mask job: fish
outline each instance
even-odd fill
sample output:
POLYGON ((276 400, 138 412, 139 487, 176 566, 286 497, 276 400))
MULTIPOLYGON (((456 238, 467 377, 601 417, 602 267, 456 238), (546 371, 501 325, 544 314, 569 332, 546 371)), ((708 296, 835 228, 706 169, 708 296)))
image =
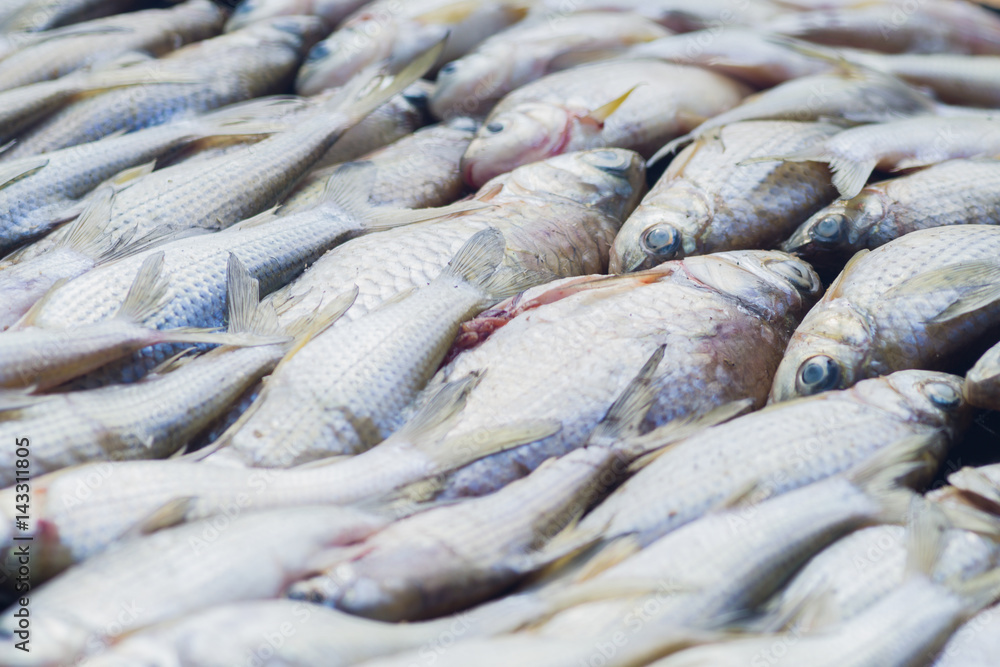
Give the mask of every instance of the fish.
MULTIPOLYGON (((198 522, 137 537, 98 557, 73 567, 61 576, 31 591, 32 625, 37 631, 29 654, 23 654, 8 640, 0 650, 0 662, 11 665, 62 665, 102 651, 127 632, 178 618, 221 604, 280 597, 289 582, 307 574, 330 553, 361 540, 385 527, 386 519, 350 508, 313 506, 281 511, 242 514, 238 507, 224 520, 198 522), (261 539, 261 535, 271 535, 274 539, 261 539)), ((11 640, 18 624, 10 613, 0 629, 11 640)))
POLYGON ((931 580, 926 572, 917 574, 892 593, 849 621, 821 635, 807 636, 792 633, 758 636, 689 649, 652 664, 656 667, 692 667, 696 666, 733 667, 746 664, 755 659, 767 659, 770 664, 782 667, 807 664, 822 667, 847 664, 896 667, 927 663, 937 654, 959 626, 994 601, 997 595, 998 574, 996 570, 961 584, 938 583, 931 580))
MULTIPOLYGON (((769 610, 786 625, 803 632, 813 633, 848 621, 905 583, 907 572, 907 561, 917 556, 920 547, 918 529, 912 522, 909 526, 887 525, 863 529, 842 538, 817 555, 797 573, 785 588, 768 603, 769 610), (812 617, 798 615, 801 608, 808 609, 808 600, 824 595, 826 614, 812 617)), ((932 565, 932 579, 942 582, 965 580, 985 573, 996 566, 1000 551, 992 539, 969 531, 951 528, 946 521, 941 527, 932 525, 932 529, 948 528, 941 540, 940 551, 932 565)))
POLYGON ((514 596, 453 616, 428 621, 402 624, 374 621, 310 603, 283 599, 221 605, 190 616, 176 623, 164 624, 137 631, 113 645, 106 652, 87 660, 92 667, 121 667, 138 664, 161 667, 183 660, 196 664, 239 664, 248 654, 273 653, 273 659, 338 667, 427 646, 444 647, 437 641, 442 638, 450 647, 453 635, 463 640, 496 634, 515 629, 538 614, 534 599, 514 596), (276 628, 293 629, 276 648, 263 639, 276 628))
POLYGON ((750 158, 755 161, 778 159, 792 161, 811 161, 829 164, 835 185, 843 198, 851 199, 859 194, 876 168, 882 171, 897 171, 936 164, 950 159, 1000 156, 1000 115, 996 118, 958 117, 938 117, 912 118, 851 128, 806 147, 781 156, 750 158))
POLYGON ((225 31, 229 32, 240 29, 254 22, 286 15, 312 15, 320 17, 331 27, 337 26, 342 20, 365 4, 368 0, 243 0, 236 5, 232 15, 225 25, 225 31))
POLYGON ((637 204, 644 190, 645 168, 639 155, 620 149, 603 149, 562 155, 518 168, 486 184, 473 199, 492 206, 455 218, 428 221, 349 241, 324 255, 294 281, 270 296, 282 322, 301 316, 305 309, 317 308, 336 295, 340 285, 355 283, 359 290, 358 300, 345 315, 345 322, 360 318, 403 291, 431 283, 462 245, 477 232, 491 226, 503 231, 509 250, 504 259, 504 270, 516 273, 527 271, 543 272, 564 277, 596 273, 606 270, 610 245, 622 221, 637 204), (291 297, 294 308, 284 304, 291 297))
POLYGON ((20 4, 19 8, 5 19, 0 28, 3 32, 30 32, 47 30, 87 20, 111 15, 126 9, 135 4, 134 0, 30 0, 20 4))
POLYGON ((949 225, 974 224, 1000 224, 1000 211, 996 193, 1000 183, 1000 161, 993 159, 957 159, 946 161, 905 175, 866 185, 856 197, 839 199, 817 212, 802 224, 781 246, 783 250, 799 255, 816 265, 840 267, 857 252, 864 249, 872 250, 915 230, 949 225))
MULTIPOLYGON (((311 467, 268 470, 209 465, 195 459, 204 453, 194 452, 188 458, 152 461, 104 461, 85 464, 34 477, 36 527, 49 527, 45 530, 32 532, 35 573, 53 574, 68 565, 98 555, 124 534, 155 531, 170 526, 225 514, 233 502, 253 511, 309 505, 350 505, 387 513, 399 518, 422 509, 417 503, 405 507, 401 501, 403 491, 432 484, 439 475, 490 453, 525 444, 556 431, 559 423, 533 422, 477 433, 473 437, 449 438, 445 434, 478 376, 467 377, 448 385, 409 422, 377 446, 356 456, 311 467), (84 502, 78 502, 80 483, 91 490, 84 502)), ((13 540, 2 546, 10 551, 17 550, 13 540)))
POLYGON ((189 44, 170 53, 157 61, 163 77, 184 76, 185 83, 138 86, 108 92, 77 101, 47 118, 19 137, 15 145, 0 155, 1 161, 48 152, 98 139, 118 131, 130 131, 162 123, 180 115, 207 111, 221 106, 280 91, 298 65, 302 55, 325 29, 320 19, 313 17, 281 17, 271 21, 261 22, 240 31, 189 44))
POLYGON ((524 164, 569 151, 605 147, 628 148, 648 157, 668 140, 691 129, 703 120, 737 105, 751 91, 745 85, 723 76, 703 69, 649 60, 619 60, 582 66, 543 77, 508 94, 493 109, 463 158, 462 168, 466 183, 478 188, 491 178, 524 164))
MULTIPOLYGON (((469 118, 456 118, 449 122, 425 127, 358 160, 374 165, 376 171, 368 198, 370 205, 394 208, 425 208, 445 206, 458 199, 464 187, 459 168, 459 162, 479 125, 469 118)), ((303 178, 290 195, 282 203, 278 213, 283 215, 316 205, 322 198, 326 181, 340 165, 313 170, 303 178)))
POLYGON ((205 459, 206 463, 233 464, 264 468, 293 466, 331 456, 358 454, 390 436, 395 418, 434 373, 451 344, 461 322, 494 303, 544 280, 544 275, 528 272, 519 275, 498 271, 507 246, 502 231, 489 227, 470 238, 433 282, 342 327, 317 336, 275 371, 245 416, 219 439, 218 448, 205 459))
MULTIPOLYGON (((269 211, 215 234, 199 234, 165 243, 93 269, 53 290, 33 313, 32 320, 36 327, 55 330, 65 330, 107 320, 127 297, 130 283, 151 257, 162 257, 164 279, 164 304, 147 322, 148 326, 164 329, 222 326, 226 311, 227 267, 234 257, 259 281, 262 293, 266 294, 285 284, 328 248, 354 236, 408 222, 409 217, 400 221, 390 216, 383 220, 369 213, 364 204, 354 208, 345 194, 361 191, 369 170, 345 169, 331 177, 330 191, 337 189, 343 197, 333 195, 323 204, 295 215, 279 218, 269 211)), ((165 346, 132 357, 101 373, 107 381, 135 381, 177 351, 176 347, 165 346)))
POLYGON ((517 580, 578 546, 558 544, 561 532, 610 489, 632 461, 649 450, 629 438, 637 430, 657 392, 650 381, 664 355, 662 346, 654 352, 609 409, 605 417, 580 448, 544 463, 524 478, 514 482, 494 494, 453 505, 429 509, 397 521, 366 543, 362 554, 331 566, 324 574, 291 586, 290 597, 319 602, 368 618, 390 621, 414 621, 453 613, 489 598, 514 584, 517 580))
POLYGON ((798 78, 828 72, 832 66, 828 63, 788 48, 758 30, 729 26, 722 30, 713 28, 669 36, 634 46, 627 51, 627 56, 639 58, 653 58, 675 63, 700 66, 740 80, 757 88, 768 88, 798 78))
MULTIPOLYGON (((246 389, 274 368, 288 350, 293 340, 280 334, 296 330, 292 328, 278 329, 270 308, 257 309, 258 285, 238 262, 234 262, 230 272, 230 334, 246 333, 272 338, 272 343, 234 349, 224 347, 172 369, 172 365, 164 366, 144 382, 46 395, 33 402, 5 409, 0 431, 6 433, 30 433, 34 443, 27 458, 31 470, 41 473, 88 461, 129 460, 167 457, 179 451, 246 389)), ((310 319, 300 323, 306 330, 302 335, 314 335, 342 313, 349 301, 345 296, 320 313, 314 327, 310 319)), ((14 452, 10 452, 0 475, 0 481, 7 487, 15 482, 14 452)))
POLYGON ((64 35, 28 44, 4 59, 4 67, 0 74, 0 91, 64 76, 77 69, 111 62, 127 54, 139 52, 155 57, 163 55, 187 43, 208 39, 220 31, 225 14, 219 6, 207 0, 190 0, 172 8, 143 10, 76 24, 72 31, 64 31, 64 35))
POLYGON ((900 371, 884 377, 865 380, 847 390, 826 393, 771 406, 707 430, 669 448, 620 487, 580 523, 583 530, 602 525, 607 540, 628 536, 645 545, 755 487, 756 498, 775 496, 842 472, 905 440, 924 439, 933 458, 940 460, 963 433, 971 412, 963 398, 961 377, 929 371, 900 371), (841 427, 830 430, 827 419, 834 419, 841 427))
POLYGON ((450 475, 439 499, 481 495, 492 492, 541 464, 543 460, 577 448, 655 345, 666 344, 668 353, 658 370, 659 395, 644 424, 646 430, 681 417, 705 413, 732 402, 747 399, 756 407, 763 405, 766 387, 792 329, 818 295, 820 282, 809 266, 782 253, 771 251, 736 251, 691 258, 627 276, 572 278, 529 291, 519 300, 525 307, 477 346, 463 351, 441 369, 413 405, 418 408, 442 383, 465 375, 472 369, 485 371, 451 433, 455 435, 511 420, 558 419, 564 426, 558 434, 515 450, 487 457, 450 475), (754 348, 753 363, 737 363, 732 360, 745 359, 744 345, 754 348))
POLYGON ((669 141, 652 156, 649 163, 654 163, 691 141, 703 136, 717 134, 721 127, 736 122, 750 120, 778 120, 815 121, 823 119, 837 119, 850 124, 880 122, 924 114, 935 114, 941 111, 937 102, 926 94, 885 73, 843 64, 836 71, 796 78, 745 98, 741 104, 713 116, 686 134, 669 141))
POLYGON ((417 78, 435 59, 440 49, 433 49, 395 76, 376 75, 360 83, 372 89, 357 99, 332 99, 315 115, 234 155, 227 154, 190 165, 180 164, 154 172, 121 190, 102 190, 70 227, 57 231, 21 251, 16 263, 0 271, 0 289, 14 313, 22 313, 59 279, 77 277, 101 262, 129 253, 190 229, 221 229, 261 213, 277 203, 346 130, 417 78))
POLYGON ((618 12, 581 12, 560 17, 556 20, 519 23, 487 39, 472 52, 443 66, 438 73, 436 90, 430 102, 431 111, 439 118, 447 119, 457 116, 484 117, 501 98, 512 91, 549 73, 619 50, 623 51, 629 46, 663 37, 671 33, 651 21, 635 14, 618 12))
MULTIPOLYGON (((281 128, 270 121, 272 113, 297 107, 295 100, 263 99, 233 106, 185 120, 178 121, 45 154, 12 161, 0 168, 7 180, 0 187, 0 254, 5 254, 52 231, 60 223, 75 218, 84 208, 83 197, 111 179, 122 185, 140 177, 157 157, 185 143, 208 137, 227 137, 235 133, 245 136, 260 133, 267 134, 281 128)), ((0 273, 6 267, 0 263, 0 273)))
POLYGON ((670 642, 683 642, 692 630, 708 631, 731 625, 736 617, 749 613, 780 588, 790 574, 824 548, 850 532, 869 525, 901 520, 907 513, 915 493, 897 485, 897 480, 926 464, 921 462, 925 442, 902 441, 847 471, 774 498, 761 497, 753 491, 663 537, 578 585, 611 587, 618 582, 626 589, 628 580, 654 582, 655 594, 585 604, 564 611, 540 627, 539 634, 587 640, 624 631, 629 638, 627 652, 634 654, 652 641, 649 658, 674 650, 670 642))
POLYGON ((610 266, 610 272, 620 273, 649 268, 665 261, 718 251, 775 247, 799 223, 835 197, 835 191, 829 184, 829 171, 823 168, 755 169, 743 162, 747 158, 783 145, 794 151, 795 147, 808 146, 834 134, 838 128, 828 124, 781 121, 746 121, 721 128, 719 140, 701 139, 685 148, 675 159, 625 223, 615 240, 610 266))
POLYGON ((465 54, 486 38, 524 18, 527 11, 526 3, 516 0, 410 0, 404 3, 399 0, 378 0, 366 4, 345 19, 333 34, 313 47, 297 75, 295 89, 298 94, 309 96, 330 88, 343 85, 364 68, 380 63, 392 66, 407 62, 416 54, 447 37, 447 45, 440 62, 447 62, 465 54))
POLYGON ((1000 19, 994 13, 970 3, 955 3, 939 0, 930 0, 914 6, 891 2, 879 2, 863 5, 785 14, 764 22, 759 26, 763 30, 828 45, 852 47, 890 53, 933 53, 942 52, 976 54, 1000 54, 1000 19))
MULTIPOLYGON (((220 334, 209 328, 177 328, 160 331, 146 324, 165 306, 164 299, 170 284, 163 274, 164 254, 158 251, 144 260, 119 309, 108 319, 69 330, 47 330, 31 325, 31 312, 16 331, 8 331, 0 336, 0 387, 30 389, 37 392, 52 388, 147 346, 168 343, 196 343, 238 345, 258 343, 252 338, 220 334)), ((258 342, 266 344, 272 342, 265 338, 258 342)))
POLYGON ((128 66, 91 72, 78 71, 60 78, 27 85, 0 92, 0 120, 3 124, 0 133, 0 141, 8 142, 13 141, 25 131, 73 101, 80 94, 98 92, 132 86, 188 83, 193 81, 175 73, 169 74, 165 79, 154 63, 144 64, 140 61, 124 63, 128 66))
POLYGON ((997 74, 1000 69, 1000 57, 987 55, 970 55, 946 53, 924 54, 889 54, 839 49, 842 57, 867 67, 889 73, 915 86, 931 89, 937 98, 948 104, 993 108, 1000 106, 1000 79, 997 74))
POLYGON ((777 4, 765 0, 735 4, 722 0, 578 0, 569 3, 563 0, 540 0, 533 7, 533 14, 528 17, 552 18, 556 20, 577 12, 603 11, 608 12, 612 11, 633 13, 654 21, 675 32, 683 33, 697 30, 727 28, 731 26, 754 26, 775 15, 782 8, 777 4))
POLYGON ((992 343, 991 330, 999 324, 1000 306, 995 302, 989 280, 995 256, 993 244, 1000 242, 1000 229, 987 225, 956 225, 914 231, 874 250, 858 252, 793 334, 771 388, 771 403, 851 386, 860 380, 908 368, 945 369, 959 363, 962 355, 975 354, 979 345, 992 343))

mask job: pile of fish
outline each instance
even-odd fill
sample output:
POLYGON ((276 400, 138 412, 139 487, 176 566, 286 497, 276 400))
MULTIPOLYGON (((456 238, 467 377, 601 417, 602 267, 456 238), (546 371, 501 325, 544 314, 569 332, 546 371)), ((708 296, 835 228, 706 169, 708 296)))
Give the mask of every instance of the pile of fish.
POLYGON ((1000 6, 989 0, 284 0, 4 0, 0 9, 0 577, 0 664, 175 667, 468 665, 722 667, 995 667, 1000 664, 1000 383, 1000 6))

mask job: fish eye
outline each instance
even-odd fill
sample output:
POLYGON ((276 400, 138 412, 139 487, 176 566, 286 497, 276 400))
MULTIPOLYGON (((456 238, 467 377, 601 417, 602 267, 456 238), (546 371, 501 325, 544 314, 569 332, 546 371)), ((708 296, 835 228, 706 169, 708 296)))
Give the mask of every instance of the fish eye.
POLYGON ((250 12, 254 9, 256 4, 254 0, 245 0, 236 7, 234 14, 245 14, 250 12))
POLYGON ((843 236, 848 224, 847 218, 841 214, 831 214, 823 218, 814 226, 810 232, 811 237, 815 242, 831 244, 839 242, 843 236))
POLYGON ((962 398, 960 393, 952 386, 948 384, 939 382, 927 383, 922 389, 927 398, 936 406, 948 410, 956 408, 961 402, 962 398))
POLYGON ((642 236, 641 243, 648 254, 652 254, 664 258, 670 258, 680 249, 681 243, 681 235, 676 229, 669 225, 657 225, 648 229, 642 236))
POLYGON ((312 48, 306 58, 307 62, 315 62, 324 59, 330 55, 330 51, 329 47, 325 42, 321 41, 312 48))
POLYGON ((839 364, 831 358, 825 355, 817 355, 807 360, 800 366, 796 382, 799 392, 804 395, 811 395, 836 388, 841 378, 841 370, 839 364))
POLYGON ((442 66, 439 70, 439 74, 449 75, 455 72, 458 68, 456 61, 451 61, 442 66))
POLYGON ((604 171, 615 174, 619 174, 625 171, 628 166, 628 160, 622 158, 621 154, 608 150, 601 150, 591 153, 590 160, 594 166, 604 171))
POLYGON ((494 134, 502 132, 504 128, 504 124, 500 122, 494 121, 485 126, 486 131, 494 134))
POLYGON ((783 260, 769 263, 768 268, 792 284, 798 291, 810 293, 818 288, 813 276, 800 261, 788 260, 783 260))

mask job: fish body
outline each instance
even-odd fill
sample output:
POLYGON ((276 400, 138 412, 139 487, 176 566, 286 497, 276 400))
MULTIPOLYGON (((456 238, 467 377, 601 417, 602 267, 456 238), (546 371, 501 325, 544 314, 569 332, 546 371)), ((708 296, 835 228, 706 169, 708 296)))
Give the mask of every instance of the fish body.
POLYGON ((862 126, 846 130, 786 156, 781 159, 825 162, 829 164, 833 174, 833 181, 843 198, 853 198, 860 193, 873 170, 894 171, 930 165, 957 158, 1000 156, 1000 118, 956 117, 926 117, 899 120, 887 123, 862 126))
POLYGON ((297 66, 303 54, 324 29, 320 20, 314 17, 282 17, 251 26, 243 31, 223 35, 182 47, 157 61, 165 77, 173 71, 197 82, 154 84, 109 92, 76 102, 60 110, 19 138, 18 143, 2 155, 4 160, 47 152, 98 139, 118 131, 129 131, 163 123, 181 114, 200 112, 278 91, 297 66))
MULTIPOLYGON (((842 538, 818 554, 800 570, 769 606, 804 631, 814 632, 846 622, 906 582, 906 560, 914 556, 908 550, 906 528, 896 525, 884 525, 860 530, 842 538), (796 618, 793 605, 800 604, 811 596, 819 594, 826 596, 828 613, 817 619, 796 618)), ((936 581, 965 580, 988 571, 996 565, 998 547, 991 539, 967 531, 951 530, 945 535, 943 549, 934 566, 933 577, 936 581)))
MULTIPOLYGON (((123 184, 127 178, 115 176, 126 170, 143 165, 183 143, 211 136, 228 135, 234 131, 257 132, 268 129, 257 122, 251 127, 250 122, 271 108, 279 109, 286 104, 277 100, 273 105, 266 102, 253 102, 212 113, 56 151, 37 157, 24 158, 7 163, 12 172, 21 172, 0 189, 0 252, 7 252, 52 230, 56 225, 81 213, 85 206, 81 199, 108 179, 114 177, 123 184)), ((22 256, 26 258, 31 254, 28 250, 22 256)))
POLYGON ((554 20, 543 20, 520 23, 489 38, 471 53, 442 67, 437 80, 437 87, 431 102, 431 109, 439 119, 459 116, 485 116, 502 97, 514 90, 558 69, 565 69, 559 61, 569 63, 574 55, 581 57, 594 52, 622 50, 629 46, 667 36, 668 32, 653 22, 635 14, 615 12, 585 12, 566 15, 554 20))
POLYGON ((314 15, 323 19, 331 28, 336 26, 346 17, 366 3, 368 0, 244 0, 237 5, 232 15, 226 23, 225 28, 227 32, 240 29, 254 22, 286 15, 314 15))
POLYGON ((503 233, 491 228, 473 235, 434 282, 397 302, 386 305, 368 315, 316 337, 275 371, 244 422, 222 438, 225 446, 205 459, 209 462, 232 462, 255 467, 287 467, 334 455, 357 454, 385 439, 392 431, 399 413, 434 373, 451 344, 461 322, 504 297, 512 284, 538 277, 513 277, 497 272, 506 249, 503 233))
POLYGON ((464 243, 480 230, 493 226, 505 233, 509 250, 504 260, 505 270, 513 272, 536 271, 564 277, 602 272, 607 266, 608 249, 622 221, 636 205, 644 189, 644 166, 638 154, 618 149, 569 154, 519 168, 490 182, 480 191, 485 200, 495 206, 449 220, 431 221, 385 231, 376 236, 353 240, 319 258, 303 275, 271 297, 283 323, 335 297, 341 285, 356 284, 359 290, 358 298, 339 326, 365 315, 384 301, 408 289, 429 284, 464 243), (282 303, 292 297, 296 306, 284 308, 282 303))
POLYGON ((763 497, 780 494, 849 469, 897 442, 919 436, 938 443, 934 456, 940 459, 962 431, 969 411, 963 400, 961 377, 922 371, 902 371, 886 377, 863 381, 850 389, 780 404, 711 428, 672 447, 631 478, 583 520, 581 528, 604 526, 608 538, 631 534, 645 544, 702 515, 756 484, 756 491, 763 497))
MULTIPOLYGON (((457 200, 464 186, 459 169, 459 162, 478 126, 472 119, 459 118, 447 123, 424 128, 360 159, 374 165, 376 171, 368 198, 370 205, 397 208, 422 208, 443 206, 457 200)), ((315 169, 306 175, 282 204, 280 211, 282 215, 311 206, 322 200, 327 181, 338 166, 315 169)))
POLYGON ((319 113, 236 154, 227 154, 189 164, 181 163, 149 174, 123 190, 102 194, 71 226, 28 247, 16 265, 8 266, 0 276, 2 290, 16 295, 13 308, 22 313, 59 279, 78 276, 134 240, 164 239, 174 234, 194 229, 221 229, 251 217, 277 204, 294 185, 346 130, 417 78, 437 52, 429 52, 396 76, 372 79, 375 88, 357 100, 331 100, 319 113), (53 258, 53 253, 62 253, 65 258, 53 258))
POLYGON ((526 12, 523 4, 502 0, 472 0, 465 2, 450 0, 378 0, 363 6, 343 21, 338 30, 311 50, 296 79, 296 92, 302 95, 312 95, 329 88, 343 85, 362 69, 377 63, 397 65, 406 61, 447 36, 447 44, 441 62, 447 62, 465 54, 489 36, 521 20, 526 12))
POLYGON ((726 126, 721 130, 719 140, 701 139, 684 149, 675 159, 625 223, 615 240, 610 269, 617 273, 649 268, 665 261, 718 251, 774 247, 795 225, 835 197, 835 191, 828 185, 829 172, 823 168, 759 169, 760 165, 741 165, 743 160, 782 146, 808 146, 835 133, 838 129, 833 125, 780 121, 747 121, 726 126))
POLYGON ((477 347, 464 351, 438 372, 426 391, 474 369, 486 371, 451 432, 455 435, 508 420, 557 419, 564 425, 559 433, 538 442, 479 460, 450 476, 442 497, 475 496, 490 492, 519 477, 548 458, 578 447, 635 369, 657 345, 666 344, 667 354, 657 373, 658 394, 643 427, 659 426, 676 418, 700 414, 736 400, 748 399, 760 406, 767 377, 772 374, 791 328, 818 293, 819 282, 808 266, 777 252, 738 251, 684 260, 646 273, 599 279, 588 287, 582 279, 572 279, 563 289, 557 284, 527 293, 521 301, 542 304, 519 313, 477 347), (755 354, 747 357, 742 346, 751 346, 755 354))
POLYGON ((975 353, 977 347, 993 340, 991 332, 999 323, 1000 305, 991 299, 990 283, 984 284, 996 259, 994 248, 1000 241, 1000 229, 986 225, 956 225, 914 231, 872 251, 857 254, 795 332, 776 375, 769 399, 773 402, 849 386, 863 379, 907 368, 943 369, 959 362, 963 354, 975 353))
POLYGON ((15 1, 20 6, 0 24, 0 29, 6 32, 28 32, 41 31, 110 15, 126 9, 135 4, 134 0, 32 0, 22 3, 15 1))
POLYGON ((691 129, 702 120, 735 106, 750 91, 744 85, 721 75, 697 68, 649 60, 621 60, 587 65, 548 75, 510 93, 497 103, 462 160, 463 175, 469 184, 478 187, 491 178, 521 165, 570 151, 610 146, 632 149, 648 157, 668 140, 691 129))
POLYGON ((429 510, 397 522, 367 543, 361 556, 331 568, 330 577, 335 577, 333 590, 320 588, 326 577, 296 584, 289 594, 320 602, 365 617, 387 621, 416 620, 436 617, 466 608, 510 586, 519 578, 542 563, 532 565, 531 551, 542 548, 569 520, 602 493, 601 476, 613 476, 614 450, 598 446, 578 449, 548 463, 496 493, 448 507, 429 510))
POLYGON ((932 89, 937 98, 946 103, 951 104, 993 108, 1000 107, 1000 57, 985 55, 974 56, 948 53, 924 54, 884 54, 856 51, 843 54, 849 60, 874 69, 882 70, 914 85, 932 89))
POLYGON ((1000 643, 998 639, 1000 628, 1000 611, 996 606, 985 609, 971 618, 951 637, 931 667, 988 667, 1000 659, 1000 643))
POLYGON ((728 27, 722 31, 709 29, 669 36, 634 46, 628 51, 628 55, 639 58, 654 58, 680 64, 700 66, 741 80, 758 88, 768 88, 793 79, 827 72, 830 68, 829 64, 787 48, 769 39, 759 31, 736 27, 728 27))
POLYGON ((738 106, 715 115, 684 135, 666 144, 653 156, 652 161, 658 160, 692 139, 717 134, 719 128, 738 121, 755 120, 788 120, 805 121, 827 119, 839 119, 846 124, 887 121, 902 117, 938 113, 938 107, 935 100, 896 78, 878 71, 851 69, 799 77, 748 97, 738 106))
POLYGON ((692 667, 696 666, 733 667, 767 656, 769 664, 783 667, 806 664, 817 667, 848 665, 860 667, 907 667, 925 664, 937 654, 957 628, 989 602, 989 597, 983 592, 973 595, 956 592, 945 584, 934 582, 924 576, 914 578, 855 618, 822 635, 806 636, 791 634, 750 638, 682 651, 653 664, 657 667, 692 667), (783 647, 779 656, 774 649, 776 642, 783 647))
POLYGON ((1000 159, 956 159, 937 164, 900 177, 870 184, 852 199, 839 199, 807 219, 782 246, 784 250, 795 253, 818 265, 842 265, 855 253, 863 249, 874 249, 916 230, 949 225, 1000 223, 1000 200, 996 197, 1000 184, 1000 159))
POLYGON ((1000 19, 994 13, 970 3, 958 3, 936 0, 915 6, 892 2, 879 2, 866 5, 823 10, 812 12, 789 13, 764 23, 762 29, 827 45, 852 47, 892 53, 939 53, 1000 54, 1000 19))
POLYGON ((224 12, 216 4, 201 0, 192 0, 169 9, 156 9, 127 13, 76 25, 78 33, 30 44, 4 59, 4 66, 0 74, 0 91, 63 76, 79 68, 106 63, 131 52, 143 52, 155 57, 160 56, 187 43, 207 39, 218 33, 224 19, 224 12))
MULTIPOLYGON (((98 558, 79 565, 31 592, 33 622, 39 633, 30 653, 22 656, 11 645, 3 647, 3 663, 11 665, 58 665, 78 659, 88 652, 99 652, 126 632, 176 618, 223 603, 280 597, 288 583, 312 571, 316 558, 330 550, 365 538, 383 527, 386 520, 348 508, 306 507, 291 513, 285 511, 242 515, 237 511, 223 523, 199 522, 136 538, 98 558), (261 539, 261 535, 271 535, 276 539, 261 539)), ((8 634, 16 629, 16 621, 3 625, 8 634)))

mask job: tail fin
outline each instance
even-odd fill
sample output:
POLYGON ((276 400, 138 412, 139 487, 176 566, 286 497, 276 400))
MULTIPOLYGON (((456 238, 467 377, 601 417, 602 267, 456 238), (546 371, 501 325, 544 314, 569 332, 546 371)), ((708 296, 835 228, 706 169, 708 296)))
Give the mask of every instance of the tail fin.
POLYGON ((848 471, 845 476, 856 486, 878 501, 883 509, 882 520, 894 523, 902 522, 909 515, 914 492, 905 486, 905 482, 913 482, 913 476, 923 476, 934 471, 938 463, 933 454, 935 449, 942 450, 941 441, 945 437, 941 431, 934 431, 928 434, 914 436, 900 440, 885 447, 848 471))
POLYGON ((363 82, 361 94, 341 108, 352 121, 361 119, 415 82, 436 64, 445 47, 446 39, 442 40, 422 53, 396 74, 375 74, 364 81, 363 74, 358 77, 363 82))

